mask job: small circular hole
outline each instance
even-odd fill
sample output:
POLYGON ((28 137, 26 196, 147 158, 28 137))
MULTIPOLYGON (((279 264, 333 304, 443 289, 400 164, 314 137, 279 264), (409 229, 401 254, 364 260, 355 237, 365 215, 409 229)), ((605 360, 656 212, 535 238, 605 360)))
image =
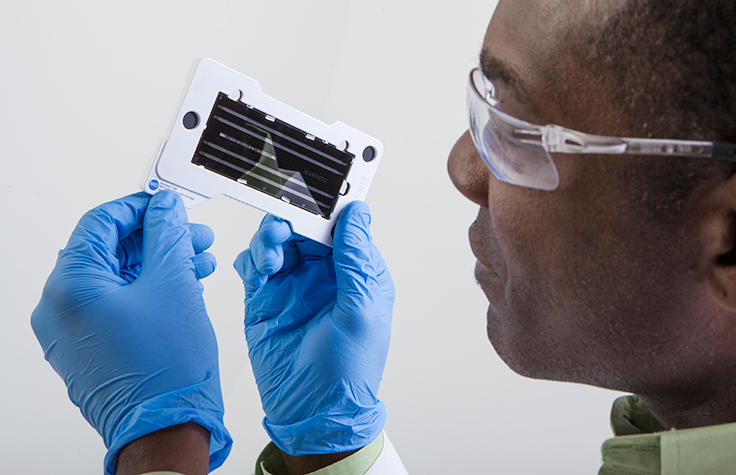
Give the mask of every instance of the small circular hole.
POLYGON ((184 127, 188 130, 194 129, 198 125, 199 119, 198 115, 193 111, 188 111, 184 116, 182 122, 184 127))
POLYGON ((230 93, 228 97, 230 99, 234 101, 239 101, 242 97, 242 91, 238 90, 240 89, 236 89, 230 93))
POLYGON ((339 193, 341 196, 345 196, 348 192, 350 188, 350 184, 345 180, 344 179, 339 192, 339 193))
POLYGON ((337 145, 337 149, 341 151, 346 151, 349 145, 350 144, 346 141, 344 140, 337 145))
POLYGON ((367 146, 363 151, 362 155, 363 159, 365 162, 369 162, 373 160, 374 159, 376 155, 376 151, 374 147, 370 146, 367 146))

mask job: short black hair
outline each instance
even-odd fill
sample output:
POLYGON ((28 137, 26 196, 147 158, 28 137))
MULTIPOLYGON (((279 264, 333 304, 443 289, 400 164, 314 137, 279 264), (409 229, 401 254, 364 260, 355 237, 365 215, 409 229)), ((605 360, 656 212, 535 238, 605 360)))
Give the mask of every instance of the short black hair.
POLYGON ((628 125, 638 136, 736 142, 736 2, 732 0, 628 0, 625 6, 608 19, 592 43, 594 61, 604 69, 607 77, 606 86, 612 97, 625 111, 630 121, 628 125))
MULTIPOLYGON (((622 126, 630 136, 643 137, 719 141, 736 143, 736 0, 627 0, 624 6, 616 5, 617 10, 581 38, 577 48, 588 68, 598 72, 603 89, 624 115, 622 126)), ((733 163, 703 159, 667 159, 649 171, 648 182, 656 187, 655 195, 659 197, 656 215, 662 217, 679 208, 679 203, 704 181, 718 177, 722 179, 734 174, 736 167, 733 163)))

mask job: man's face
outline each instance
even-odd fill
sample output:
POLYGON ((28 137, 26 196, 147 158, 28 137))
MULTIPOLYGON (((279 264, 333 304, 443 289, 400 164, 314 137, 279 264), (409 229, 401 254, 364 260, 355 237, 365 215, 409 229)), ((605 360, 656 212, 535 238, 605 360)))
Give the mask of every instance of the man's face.
MULTIPOLYGON (((692 382, 694 354, 706 351, 707 342, 693 341, 690 315, 706 312, 709 304, 700 281, 698 236, 692 223, 698 220, 698 191, 685 201, 652 203, 660 159, 620 156, 552 155, 560 175, 559 189, 552 191, 536 190, 500 182, 489 173, 467 133, 460 138, 450 154, 448 168, 455 186, 481 209, 469 232, 472 250, 477 258, 476 277, 489 302, 487 335, 499 354, 513 370, 530 377, 580 382, 615 389, 636 391, 644 384, 650 392, 659 384, 670 387, 673 381, 692 382), (657 218, 653 209, 663 211, 669 218, 657 218), (677 212, 666 213, 668 206, 677 212)), ((608 14, 589 1, 501 0, 484 39, 483 70, 495 86, 501 111, 537 124, 556 124, 601 135, 627 135, 617 106, 605 94, 597 71, 591 71, 574 50, 586 41, 580 35, 608 14)))

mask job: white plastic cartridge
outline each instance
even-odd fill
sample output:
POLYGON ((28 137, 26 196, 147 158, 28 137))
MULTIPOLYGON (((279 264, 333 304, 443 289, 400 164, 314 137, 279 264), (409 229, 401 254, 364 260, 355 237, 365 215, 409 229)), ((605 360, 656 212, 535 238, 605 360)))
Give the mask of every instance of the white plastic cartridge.
POLYGON ((191 77, 166 138, 160 145, 141 182, 141 189, 152 194, 163 189, 172 189, 182 196, 186 207, 191 208, 208 199, 222 194, 288 220, 295 232, 331 246, 334 223, 341 210, 351 201, 364 199, 383 154, 383 146, 378 140, 340 122, 328 125, 263 94, 258 82, 210 59, 204 59, 195 63, 191 77))

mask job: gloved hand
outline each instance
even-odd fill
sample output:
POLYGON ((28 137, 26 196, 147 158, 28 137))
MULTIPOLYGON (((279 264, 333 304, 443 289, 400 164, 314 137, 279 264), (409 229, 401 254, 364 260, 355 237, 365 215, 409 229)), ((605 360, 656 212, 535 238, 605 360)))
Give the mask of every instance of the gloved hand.
POLYGON ((385 409, 377 394, 388 351, 392 310, 395 294, 393 283, 385 264, 369 233, 370 214, 366 204, 355 201, 345 208, 337 220, 332 249, 292 233, 288 223, 269 214, 251 241, 251 246, 238 256, 234 266, 245 284, 245 331, 251 362, 266 416, 263 425, 278 448, 290 455, 337 453, 362 448, 380 434, 385 420, 385 409))
POLYGON ((231 439, 223 423, 223 406, 219 377, 217 345, 214 332, 206 312, 199 280, 215 271, 215 257, 205 251, 215 238, 207 226, 189 224, 181 199, 174 192, 162 191, 154 196, 138 193, 100 206, 85 214, 73 232, 46 284, 41 300, 31 318, 32 326, 50 364, 64 380, 71 400, 103 438, 108 451, 104 461, 105 473, 113 474, 118 451, 132 441, 157 430, 192 421, 210 430, 210 470, 220 466, 230 451, 231 439))

